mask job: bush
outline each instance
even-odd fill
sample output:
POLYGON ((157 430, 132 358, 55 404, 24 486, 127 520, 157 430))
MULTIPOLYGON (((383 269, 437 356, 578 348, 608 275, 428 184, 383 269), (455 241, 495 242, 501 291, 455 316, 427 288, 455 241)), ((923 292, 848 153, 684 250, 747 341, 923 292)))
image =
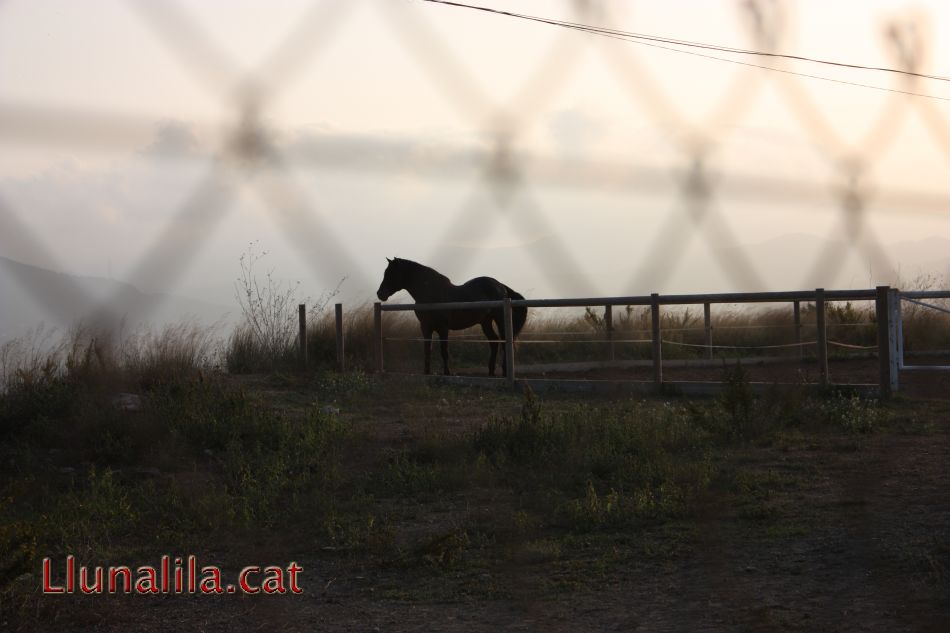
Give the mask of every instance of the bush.
POLYGON ((325 292, 315 299, 298 299, 299 282, 292 284, 275 279, 273 269, 264 273, 262 280, 255 270, 267 253, 258 249, 257 243, 253 241, 239 259, 240 275, 235 284, 235 294, 242 311, 243 321, 234 331, 229 339, 225 362, 230 373, 244 373, 260 371, 274 371, 281 368, 291 368, 297 365, 298 303, 312 304, 307 319, 309 323, 325 321, 324 310, 339 290, 345 279, 341 280, 334 289, 325 292))

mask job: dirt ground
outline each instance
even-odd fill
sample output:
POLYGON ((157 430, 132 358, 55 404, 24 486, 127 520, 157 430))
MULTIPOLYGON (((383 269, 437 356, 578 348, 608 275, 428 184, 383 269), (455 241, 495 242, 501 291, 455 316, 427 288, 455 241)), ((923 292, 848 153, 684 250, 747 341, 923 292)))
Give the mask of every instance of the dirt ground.
MULTIPOLYGON (((863 632, 946 631, 950 616, 950 414, 945 403, 904 400, 892 405, 897 415, 888 427, 870 435, 794 436, 768 446, 745 446, 726 455, 727 467, 770 483, 752 507, 737 506, 729 491, 710 489, 696 518, 622 534, 574 538, 554 557, 468 560, 452 568, 405 568, 342 554, 307 539, 306 525, 261 532, 253 544, 223 542, 203 556, 238 562, 251 551, 260 560, 296 560, 304 567, 302 596, 132 597, 84 599, 81 611, 60 610, 50 628, 107 631, 552 631, 858 631, 863 632)), ((419 441, 438 423, 443 431, 465 433, 483 410, 457 411, 457 391, 449 390, 424 405, 384 400, 359 414, 373 429, 367 451, 419 441)), ((470 525, 510 506, 511 500, 463 492, 426 504, 401 532, 470 525)), ((494 398, 479 392, 473 399, 494 398)))

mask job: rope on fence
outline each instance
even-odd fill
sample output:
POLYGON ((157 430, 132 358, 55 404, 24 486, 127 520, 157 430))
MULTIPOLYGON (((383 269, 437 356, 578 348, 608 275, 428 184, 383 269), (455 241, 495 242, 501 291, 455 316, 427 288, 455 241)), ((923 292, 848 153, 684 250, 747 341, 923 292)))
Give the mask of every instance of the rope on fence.
POLYGON ((801 347, 807 345, 812 345, 817 343, 817 341, 804 341, 800 343, 796 343, 773 345, 711 345, 686 343, 666 340, 664 339, 661 343, 672 345, 685 347, 721 349, 771 349, 801 347))
MULTIPOLYGON (((817 344, 816 340, 784 344, 768 345, 715 345, 697 344, 661 339, 662 343, 675 346, 708 349, 777 349, 803 347, 817 344)), ((550 339, 544 340, 517 340, 516 344, 601 344, 614 343, 645 344, 652 343, 652 339, 595 339, 578 341, 550 339)), ((453 337, 450 341, 454 343, 473 343, 477 344, 492 343, 505 344, 505 339, 481 339, 453 337)), ((827 345, 851 349, 864 350, 874 350, 877 346, 863 346, 828 340, 827 345)), ((421 338, 410 338, 388 337, 383 340, 390 342, 440 342, 438 338, 427 339, 421 338)))
MULTIPOLYGON (((799 327, 804 328, 815 328, 815 323, 804 323, 797 325, 793 323, 772 325, 720 325, 712 324, 709 328, 716 331, 731 330, 787 329, 799 327)), ((827 328, 840 327, 876 327, 876 323, 865 322, 861 323, 828 323, 827 328)), ((705 326, 669 328, 662 328, 662 332, 701 332, 706 330, 705 326)), ((543 333, 548 336, 587 336, 590 332, 580 331, 554 331, 543 333)), ((651 328, 642 328, 628 329, 624 328, 623 330, 617 329, 612 330, 616 332, 621 331, 630 333, 651 332, 651 328)), ((480 338, 482 334, 454 334, 453 338, 480 338)), ((519 341, 523 342, 528 341, 525 337, 532 336, 533 332, 521 332, 519 341)), ((614 339, 615 343, 621 339, 614 339)))
POLYGON ((877 345, 867 346, 863 346, 833 341, 830 340, 826 343, 833 346, 851 349, 864 350, 870 350, 877 349, 877 345))
POLYGON ((533 340, 529 339, 516 340, 517 344, 535 344, 539 343, 544 344, 560 343, 571 344, 596 344, 619 343, 623 343, 640 344, 651 343, 653 339, 600 339, 578 340, 558 340, 554 339, 550 340, 538 339, 533 340))
MULTIPOLYGON (((589 344, 599 343, 603 344, 610 343, 651 343, 652 339, 615 339, 565 340, 551 339, 529 340, 520 339, 515 341, 518 344, 589 344)), ((449 340, 456 343, 475 343, 479 344, 488 343, 506 343, 506 339, 482 339, 453 337, 449 340)), ((431 339, 417 338, 412 338, 386 337, 384 341, 424 342, 430 340, 437 343, 440 339, 436 338, 431 339)))
MULTIPOLYGON (((532 336, 533 332, 522 332, 518 339, 518 343, 551 343, 641 343, 648 342, 652 339, 585 339, 581 341, 571 341, 544 339, 532 339, 527 337, 532 336)), ((726 330, 758 330, 792 328, 797 326, 793 323, 779 325, 713 325, 710 329, 719 331, 726 330)), ((481 343, 487 342, 504 343, 504 339, 490 341, 481 334, 453 334, 451 339, 460 343, 464 338, 481 343)), ((877 323, 830 323, 827 327, 876 327, 877 323)), ((663 328, 663 332, 703 332, 707 328, 701 327, 685 327, 681 328, 663 328)), ((549 336, 588 336, 590 332, 564 331, 562 332, 544 332, 549 336)), ((400 338, 386 338, 387 341, 421 341, 426 339, 400 338)), ((633 330, 623 330, 627 332, 650 332, 650 329, 637 328, 633 330)), ((815 328, 815 323, 804 323, 796 327, 809 328, 815 328)))

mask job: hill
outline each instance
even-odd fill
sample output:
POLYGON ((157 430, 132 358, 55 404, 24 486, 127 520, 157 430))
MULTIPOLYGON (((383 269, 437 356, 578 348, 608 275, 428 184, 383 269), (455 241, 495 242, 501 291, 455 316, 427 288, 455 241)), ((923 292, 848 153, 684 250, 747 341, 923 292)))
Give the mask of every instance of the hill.
POLYGON ((77 276, 49 270, 0 257, 0 296, 4 297, 0 305, 0 341, 20 336, 39 325, 64 328, 93 319, 102 306, 106 306, 112 318, 124 320, 126 327, 133 328, 144 325, 159 326, 189 318, 208 324, 226 320, 231 309, 226 306, 174 295, 158 293, 146 293, 129 284, 106 278, 77 276))

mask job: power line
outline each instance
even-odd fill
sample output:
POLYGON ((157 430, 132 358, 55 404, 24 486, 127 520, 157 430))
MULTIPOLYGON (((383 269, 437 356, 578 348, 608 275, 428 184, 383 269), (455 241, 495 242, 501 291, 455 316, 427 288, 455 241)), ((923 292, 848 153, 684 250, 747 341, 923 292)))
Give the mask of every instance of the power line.
POLYGON ((719 61, 835 83, 950 102, 950 98, 924 93, 878 86, 795 71, 676 48, 673 46, 682 46, 730 53, 795 60, 853 69, 891 73, 940 81, 950 82, 950 77, 941 76, 885 67, 878 67, 827 60, 797 55, 775 53, 736 48, 593 26, 579 23, 539 17, 446 0, 421 0, 426 2, 473 10, 565 28, 661 49, 719 61))
POLYGON ((828 60, 805 56, 744 49, 694 41, 588 25, 580 23, 533 16, 472 5, 446 0, 423 0, 430 2, 494 13, 507 16, 603 35, 611 35, 627 39, 651 41, 739 54, 788 59, 862 70, 886 72, 942 81, 950 81, 950 77, 922 73, 886 67, 871 66, 828 60))

